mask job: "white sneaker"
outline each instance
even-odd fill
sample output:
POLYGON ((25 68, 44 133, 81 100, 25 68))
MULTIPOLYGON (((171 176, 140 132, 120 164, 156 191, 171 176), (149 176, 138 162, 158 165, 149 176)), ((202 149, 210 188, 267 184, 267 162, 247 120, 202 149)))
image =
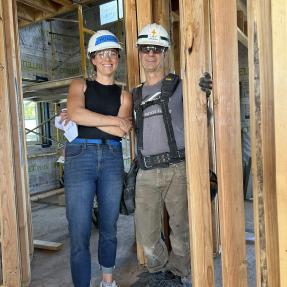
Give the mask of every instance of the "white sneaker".
POLYGON ((119 287, 121 286, 117 285, 115 281, 111 282, 113 283, 109 283, 102 281, 101 280, 100 287, 119 287))

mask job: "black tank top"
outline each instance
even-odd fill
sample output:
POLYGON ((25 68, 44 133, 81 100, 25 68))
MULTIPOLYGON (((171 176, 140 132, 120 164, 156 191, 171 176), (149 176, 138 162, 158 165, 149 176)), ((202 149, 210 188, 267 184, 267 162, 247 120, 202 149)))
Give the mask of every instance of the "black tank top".
MULTIPOLYGON (((91 111, 101 114, 106 115, 117 116, 120 106, 121 91, 121 87, 115 84, 111 85, 103 85, 96 81, 88 81, 87 79, 86 83, 87 87, 85 93, 85 108, 91 111)), ((115 139, 120 140, 121 138, 104 132, 95 127, 90 127, 78 125, 78 138, 97 139, 115 139)))

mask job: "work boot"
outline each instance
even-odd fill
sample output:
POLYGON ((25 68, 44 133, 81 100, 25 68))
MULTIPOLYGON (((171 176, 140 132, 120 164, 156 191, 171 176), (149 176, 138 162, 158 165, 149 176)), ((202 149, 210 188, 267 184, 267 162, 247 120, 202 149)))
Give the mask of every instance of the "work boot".
POLYGON ((192 281, 190 276, 186 277, 181 277, 182 286, 185 287, 192 287, 192 281))
POLYGON ((117 285, 115 281, 114 281, 111 283, 106 282, 102 281, 101 280, 100 287, 119 287, 121 286, 117 285))

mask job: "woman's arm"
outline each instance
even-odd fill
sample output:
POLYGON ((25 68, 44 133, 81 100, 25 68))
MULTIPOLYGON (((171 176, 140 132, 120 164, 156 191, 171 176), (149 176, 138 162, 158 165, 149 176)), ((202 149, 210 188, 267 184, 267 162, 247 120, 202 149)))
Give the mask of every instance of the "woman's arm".
POLYGON ((132 127, 132 123, 131 119, 132 113, 132 98, 131 94, 126 91, 122 90, 121 99, 121 104, 117 117, 124 119, 130 119, 127 121, 125 121, 120 124, 119 127, 113 126, 103 126, 97 128, 109 134, 110 134, 121 137, 125 136, 130 130, 132 127))
POLYGON ((98 113, 93 112, 85 108, 85 98, 84 94, 87 87, 85 81, 77 79, 78 80, 73 80, 71 84, 69 89, 69 93, 67 101, 67 105, 68 115, 69 119, 80 125, 93 127, 112 126, 119 127, 123 126, 128 125, 129 120, 122 117, 112 116, 103 115, 98 113))

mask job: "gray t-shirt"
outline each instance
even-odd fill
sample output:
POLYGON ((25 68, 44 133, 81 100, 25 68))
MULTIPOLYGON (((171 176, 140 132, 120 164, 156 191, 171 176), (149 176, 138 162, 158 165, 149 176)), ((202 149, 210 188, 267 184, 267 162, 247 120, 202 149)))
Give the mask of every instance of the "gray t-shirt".
MULTIPOLYGON (((144 156, 157 154, 170 151, 167 138, 165 126, 163 119, 162 112, 160 105, 152 105, 144 110, 143 117, 144 117, 143 128, 143 148, 142 153, 144 156)), ((184 148, 184 135, 183 112, 182 84, 182 82, 180 82, 174 93, 170 98, 169 105, 174 133, 178 149, 184 148)), ((142 100, 145 101, 151 98, 156 98, 160 94, 162 82, 161 81, 155 85, 149 86, 144 83, 142 91, 142 100)))

